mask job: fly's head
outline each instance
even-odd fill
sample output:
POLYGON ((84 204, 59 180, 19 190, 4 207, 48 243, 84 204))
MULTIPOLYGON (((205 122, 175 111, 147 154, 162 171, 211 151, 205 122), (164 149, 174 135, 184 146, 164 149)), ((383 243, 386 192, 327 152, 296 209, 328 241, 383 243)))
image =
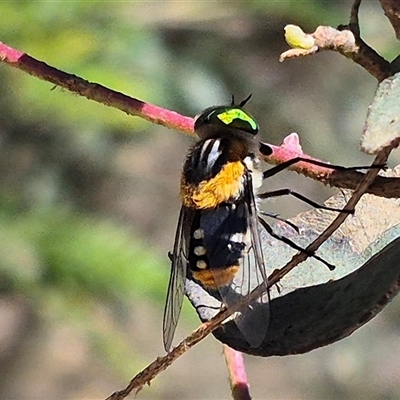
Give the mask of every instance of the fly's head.
POLYGON ((252 116, 248 112, 243 109, 244 101, 237 106, 233 105, 227 106, 216 106, 205 109, 201 114, 195 117, 194 129, 198 136, 202 139, 218 136, 230 136, 252 140, 253 141, 259 130, 258 124, 252 116))

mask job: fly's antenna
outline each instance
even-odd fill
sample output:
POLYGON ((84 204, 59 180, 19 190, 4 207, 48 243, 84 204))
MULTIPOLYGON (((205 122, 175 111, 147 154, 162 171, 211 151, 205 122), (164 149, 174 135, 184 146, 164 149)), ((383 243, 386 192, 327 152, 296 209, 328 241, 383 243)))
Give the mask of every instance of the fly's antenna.
MULTIPOLYGON (((249 94, 246 98, 237 105, 238 107, 242 107, 249 101, 252 96, 252 94, 249 94)), ((235 101, 234 95, 232 93, 231 98, 231 104, 229 105, 233 106, 236 106, 235 101)))
MULTIPOLYGON (((252 94, 248 94, 250 95, 242 101, 240 102, 239 107, 243 107, 250 99, 252 96, 252 94)), ((233 99, 233 96, 232 97, 233 99)))

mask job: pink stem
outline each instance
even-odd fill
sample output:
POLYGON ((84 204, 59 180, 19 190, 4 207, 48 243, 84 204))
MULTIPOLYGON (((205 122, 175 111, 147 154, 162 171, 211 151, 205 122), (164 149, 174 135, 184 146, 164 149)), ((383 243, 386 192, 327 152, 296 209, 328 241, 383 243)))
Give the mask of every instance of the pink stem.
POLYGON ((108 106, 115 107, 128 114, 141 117, 151 122, 158 124, 190 134, 193 134, 193 118, 183 116, 173 111, 158 107, 128 96, 122 93, 111 90, 97 83, 92 83, 74 75, 59 70, 31 57, 25 53, 20 52, 0 42, 0 60, 5 62, 12 66, 40 79, 50 82, 56 85, 108 106))
POLYGON ((229 374, 233 400, 250 400, 251 398, 249 390, 249 386, 248 382, 243 358, 243 354, 231 348, 224 344, 224 353, 227 366, 229 374))

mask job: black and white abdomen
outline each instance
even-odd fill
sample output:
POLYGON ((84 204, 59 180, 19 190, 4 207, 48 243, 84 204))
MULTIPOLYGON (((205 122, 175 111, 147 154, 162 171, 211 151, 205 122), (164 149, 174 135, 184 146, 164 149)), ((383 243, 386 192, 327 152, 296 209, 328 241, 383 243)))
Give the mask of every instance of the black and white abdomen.
POLYGON ((198 211, 193 221, 189 249, 189 265, 194 278, 207 287, 217 288, 217 287, 230 284, 238 270, 243 256, 250 244, 249 240, 248 211, 246 205, 243 201, 233 203, 225 203, 214 209, 198 211))

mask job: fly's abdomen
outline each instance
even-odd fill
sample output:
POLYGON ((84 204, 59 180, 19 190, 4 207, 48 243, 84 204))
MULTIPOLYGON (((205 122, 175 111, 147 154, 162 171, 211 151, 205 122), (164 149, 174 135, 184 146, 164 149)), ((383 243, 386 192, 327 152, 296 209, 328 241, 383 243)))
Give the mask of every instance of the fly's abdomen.
POLYGON ((243 201, 239 201, 235 203, 224 203, 213 209, 197 211, 192 225, 190 242, 189 247, 189 267, 192 273, 193 278, 200 282, 204 287, 214 289, 228 285, 232 282, 240 267, 241 260, 248 244, 247 232, 248 228, 247 210, 243 201))

